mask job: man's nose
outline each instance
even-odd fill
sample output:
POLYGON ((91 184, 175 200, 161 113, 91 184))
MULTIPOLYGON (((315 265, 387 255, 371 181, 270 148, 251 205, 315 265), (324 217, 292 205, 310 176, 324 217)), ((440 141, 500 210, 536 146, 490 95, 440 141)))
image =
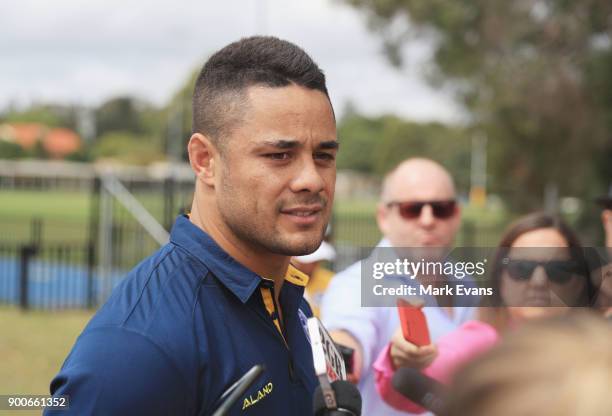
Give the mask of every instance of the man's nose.
POLYGON ((325 183, 313 159, 311 158, 304 158, 303 163, 297 165, 296 168, 295 176, 291 184, 291 190, 296 193, 306 191, 313 193, 318 193, 324 189, 325 183))
POLYGON ((431 206, 429 205, 425 205, 421 210, 418 220, 419 224, 423 227, 430 227, 434 224, 435 220, 435 216, 433 215, 433 211, 431 206))

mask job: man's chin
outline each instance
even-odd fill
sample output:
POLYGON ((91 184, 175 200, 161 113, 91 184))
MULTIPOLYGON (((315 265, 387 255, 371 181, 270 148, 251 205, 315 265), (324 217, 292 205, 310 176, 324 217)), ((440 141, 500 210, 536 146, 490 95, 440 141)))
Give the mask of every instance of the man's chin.
POLYGON ((428 246, 423 245, 419 246, 413 246, 396 249, 400 255, 404 258, 411 259, 414 261, 418 261, 422 260, 429 261, 438 261, 444 259, 448 254, 448 248, 435 246, 428 246))
POLYGON ((310 254, 317 250, 321 244, 322 240, 322 236, 320 232, 312 236, 300 236, 299 238, 295 238, 296 236, 289 237, 282 240, 282 254, 292 256, 300 256, 310 254))
POLYGON ((321 240, 314 242, 308 242, 296 244, 292 244, 290 249, 291 253, 290 256, 302 256, 310 254, 314 252, 318 249, 321 244, 321 240))

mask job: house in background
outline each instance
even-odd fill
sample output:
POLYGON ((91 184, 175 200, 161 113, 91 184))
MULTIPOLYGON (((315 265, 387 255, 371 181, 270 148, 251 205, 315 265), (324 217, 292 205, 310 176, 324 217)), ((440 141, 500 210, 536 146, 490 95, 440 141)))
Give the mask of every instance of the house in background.
POLYGON ((9 142, 19 145, 25 150, 32 150, 39 142, 50 158, 57 159, 61 159, 81 149, 82 145, 82 140, 78 134, 72 130, 65 128, 51 128, 43 124, 37 123, 7 123, 0 125, 0 139, 9 142))

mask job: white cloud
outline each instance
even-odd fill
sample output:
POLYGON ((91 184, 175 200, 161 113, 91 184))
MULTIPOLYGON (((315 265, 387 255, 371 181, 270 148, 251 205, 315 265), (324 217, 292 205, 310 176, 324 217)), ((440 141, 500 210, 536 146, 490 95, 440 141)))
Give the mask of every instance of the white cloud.
POLYGON ((166 102, 193 69, 201 65, 210 53, 241 37, 263 32, 295 42, 309 52, 326 73, 334 105, 339 111, 349 99, 365 112, 372 114, 395 112, 414 119, 457 120, 460 112, 447 95, 435 92, 425 85, 418 73, 422 64, 426 62, 430 52, 428 45, 422 42, 411 45, 407 50, 409 65, 401 72, 391 69, 380 52, 379 39, 367 31, 363 17, 349 7, 325 0, 227 0, 221 1, 183 0, 176 2, 165 0, 90 0, 86 2, 74 0, 23 0, 0 6, 0 54, 2 61, 0 72, 0 108, 14 101, 48 100, 96 104, 116 94, 127 93, 151 100, 160 105, 166 102))

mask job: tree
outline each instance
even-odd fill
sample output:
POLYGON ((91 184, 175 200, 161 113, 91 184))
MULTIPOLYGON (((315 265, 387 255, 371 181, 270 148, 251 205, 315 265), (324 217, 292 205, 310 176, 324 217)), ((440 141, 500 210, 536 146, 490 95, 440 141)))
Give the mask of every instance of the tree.
POLYGON ((120 131, 132 133, 136 135, 140 135, 146 133, 151 133, 153 129, 144 122, 143 118, 143 114, 150 106, 145 103, 128 96, 116 97, 109 100, 102 104, 96 111, 96 132, 99 137, 107 133, 120 131))
POLYGON ((200 71, 201 70, 197 69, 191 72, 181 87, 177 90, 164 110, 164 116, 167 124, 166 135, 166 153, 177 159, 188 160, 187 149, 187 143, 191 135, 192 123, 192 104, 191 100, 196 81, 200 71))
POLYGON ((7 141, 0 139, 0 159, 17 159, 25 157, 26 153, 20 145, 7 141))
POLYGON ((447 166, 454 176, 460 189, 466 190, 469 185, 469 169, 470 147, 469 134, 464 128, 448 126, 437 123, 417 123, 404 120, 396 116, 388 115, 377 117, 366 117, 353 110, 340 120, 338 126, 338 134, 340 142, 340 150, 338 154, 337 165, 339 169, 349 169, 382 176, 402 160, 411 157, 429 157, 447 166))
POLYGON ((91 149, 91 157, 94 159, 109 159, 129 164, 136 164, 145 165, 152 162, 164 159, 164 155, 161 149, 161 144, 150 137, 133 135, 131 132, 125 132, 117 131, 115 132, 110 132, 100 137, 91 149))
POLYGON ((20 109, 11 108, 4 112, 4 114, 0 114, 0 122, 5 123, 38 123, 43 124, 49 127, 63 127, 72 129, 76 129, 76 107, 57 104, 40 104, 36 103, 26 108, 20 109))
POLYGON ((435 86, 450 82, 457 92, 457 97, 472 114, 471 129, 488 134, 490 183, 494 189, 511 196, 507 201, 517 210, 540 208, 544 189, 549 184, 556 184, 562 194, 589 196, 605 188, 612 175, 612 92, 612 3, 608 0, 522 0, 516 1, 494 0, 345 0, 349 4, 366 13, 372 30, 381 35, 387 56, 393 65, 402 65, 402 47, 416 36, 426 36, 434 42, 434 69, 428 77, 435 86))

